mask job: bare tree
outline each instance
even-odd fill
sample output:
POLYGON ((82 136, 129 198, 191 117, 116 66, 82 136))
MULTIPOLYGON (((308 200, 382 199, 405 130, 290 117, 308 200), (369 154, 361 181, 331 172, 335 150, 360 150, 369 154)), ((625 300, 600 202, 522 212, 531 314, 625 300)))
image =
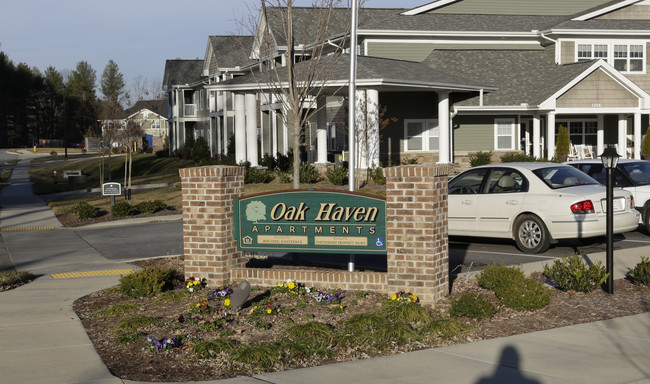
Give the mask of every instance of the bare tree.
MULTIPOLYGON (((345 43, 345 39, 338 39, 334 44, 327 40, 333 36, 347 36, 349 31, 349 10, 340 7, 344 0, 312 0, 312 7, 294 7, 294 0, 261 0, 261 9, 262 21, 255 26, 253 33, 256 37, 253 54, 259 65, 250 71, 259 85, 259 90, 268 103, 278 103, 283 121, 290 135, 294 155, 293 160, 293 188, 299 188, 300 172, 300 155, 304 129, 317 112, 316 103, 317 98, 326 95, 327 84, 335 70, 345 43)), ((327 94, 336 93, 341 87, 331 90, 327 94)))

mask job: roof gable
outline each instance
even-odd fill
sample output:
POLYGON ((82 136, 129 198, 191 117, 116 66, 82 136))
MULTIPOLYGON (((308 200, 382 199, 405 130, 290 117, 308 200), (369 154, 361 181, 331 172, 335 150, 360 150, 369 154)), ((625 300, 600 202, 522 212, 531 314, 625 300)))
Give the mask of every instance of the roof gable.
POLYGON ((492 14, 515 15, 572 15, 590 8, 606 3, 611 0, 574 0, 570 1, 562 0, 547 0, 543 1, 535 0, 492 0, 488 1, 482 0, 438 0, 413 9, 404 13, 404 15, 414 15, 428 12, 462 14, 492 14))

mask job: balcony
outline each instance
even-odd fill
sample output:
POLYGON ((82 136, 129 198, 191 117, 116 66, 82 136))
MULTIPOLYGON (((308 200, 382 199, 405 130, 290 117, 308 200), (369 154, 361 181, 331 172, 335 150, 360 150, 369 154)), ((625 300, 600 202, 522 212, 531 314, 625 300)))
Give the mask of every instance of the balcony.
POLYGON ((196 104, 185 104, 184 107, 184 117, 196 117, 197 115, 197 111, 196 104))

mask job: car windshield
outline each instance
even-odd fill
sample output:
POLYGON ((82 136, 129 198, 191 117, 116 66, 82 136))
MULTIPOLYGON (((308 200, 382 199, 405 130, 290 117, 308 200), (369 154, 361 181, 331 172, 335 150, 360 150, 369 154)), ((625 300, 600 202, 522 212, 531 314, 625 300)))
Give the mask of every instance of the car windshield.
POLYGON ((550 167, 533 170, 532 172, 543 181, 552 189, 556 189, 580 185, 590 185, 599 184, 597 181, 579 170, 569 166, 558 166, 556 167, 550 167))
POLYGON ((633 162, 631 163, 619 163, 618 169, 625 173, 636 185, 650 185, 650 162, 633 162))

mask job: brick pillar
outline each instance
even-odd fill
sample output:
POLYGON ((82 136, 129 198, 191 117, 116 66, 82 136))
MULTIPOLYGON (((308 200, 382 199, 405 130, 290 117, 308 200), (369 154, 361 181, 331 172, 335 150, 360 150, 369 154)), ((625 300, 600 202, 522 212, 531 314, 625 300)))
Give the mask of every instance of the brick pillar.
POLYGON ((232 268, 238 268, 244 266, 245 262, 244 252, 238 251, 236 241, 233 235, 233 205, 232 200, 241 196, 244 190, 244 168, 236 166, 206 166, 203 167, 180 169, 182 193, 185 277, 206 278, 208 286, 217 287, 230 283, 230 272, 232 268))
POLYGON ((432 304, 449 293, 448 231, 447 211, 448 176, 454 167, 448 165, 411 165, 405 166, 386 168, 387 185, 386 183, 387 280, 389 292, 405 291, 415 293, 424 304, 432 304))

